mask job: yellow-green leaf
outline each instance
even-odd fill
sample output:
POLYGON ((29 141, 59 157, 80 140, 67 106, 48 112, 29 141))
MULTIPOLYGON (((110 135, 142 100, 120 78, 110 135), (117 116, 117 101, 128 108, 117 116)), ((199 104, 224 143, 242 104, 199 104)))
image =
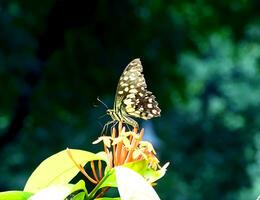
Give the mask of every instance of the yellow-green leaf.
POLYGON ((145 171, 144 172, 143 176, 144 176, 146 180, 150 183, 154 183, 155 182, 164 176, 166 172, 167 168, 168 167, 170 163, 168 162, 162 167, 160 168, 162 169, 156 170, 151 169, 151 168, 145 171))
MULTIPOLYGON (((85 182, 82 180, 80 180, 76 185, 70 184, 59 184, 50 186, 41 190, 31 197, 30 198, 29 200, 45 200, 49 199, 54 200, 63 200, 70 195, 74 193, 78 193, 74 196, 78 198, 83 197, 87 195, 86 193, 85 182)), ((83 199, 85 198, 80 198, 83 199)))
MULTIPOLYGON (((142 176, 143 176, 149 172, 149 177, 152 176, 150 170, 150 168, 148 166, 148 161, 144 160, 140 160, 142 161, 137 161, 128 163, 124 165, 122 165, 133 170, 140 174, 142 176)), ((115 177, 115 172, 114 168, 110 169, 107 169, 105 174, 108 176, 104 177, 105 180, 100 184, 100 188, 105 187, 117 187, 116 176, 115 177)))
POLYGON ((87 190, 86 189, 84 180, 79 180, 81 181, 77 181, 79 182, 73 186, 71 192, 73 192, 81 190, 85 192, 86 194, 87 192, 87 190))
POLYGON ((54 200, 63 200, 70 194, 72 187, 72 185, 68 184, 66 185, 53 185, 43 189, 38 192, 29 199, 30 200, 45 200, 49 199, 54 200))
POLYGON ((86 151, 74 149, 68 149, 60 152, 51 156, 42 162, 31 175, 27 182, 25 186, 24 191, 35 193, 40 190, 52 185, 59 184, 64 184, 69 183, 69 181, 75 177, 79 171, 79 170, 75 165, 74 161, 82 166, 83 166, 88 162, 94 160, 104 160, 106 163, 106 157, 103 152, 96 154, 86 151), (70 158, 69 154, 72 156, 73 160, 70 158))
POLYGON ((122 199, 118 197, 116 198, 105 197, 101 198, 98 198, 94 200, 120 200, 122 199))
POLYGON ((0 200, 27 200, 32 194, 28 192, 20 191, 7 191, 5 192, 0 192, 0 200))

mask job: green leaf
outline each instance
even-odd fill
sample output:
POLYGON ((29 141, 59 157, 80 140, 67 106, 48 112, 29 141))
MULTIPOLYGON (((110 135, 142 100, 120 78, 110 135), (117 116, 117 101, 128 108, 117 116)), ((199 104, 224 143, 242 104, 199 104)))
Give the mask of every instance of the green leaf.
POLYGON ((78 183, 74 185, 74 188, 73 186, 72 191, 83 190, 87 193, 87 190, 86 189, 84 180, 80 180, 79 182, 78 180, 78 183))
POLYGON ((8 191, 6 192, 0 192, 0 200, 27 200, 32 194, 32 193, 21 191, 8 191))
MULTIPOLYGON (((145 160, 140 160, 142 161, 137 161, 125 164, 124 166, 131 169, 135 171, 141 175, 143 176, 147 175, 147 179, 148 178, 155 176, 153 174, 154 170, 152 170, 149 168, 148 167, 148 162, 145 160)), ((99 189, 105 187, 117 187, 116 176, 115 177, 115 172, 114 168, 112 169, 106 169, 106 173, 105 171, 106 177, 105 175, 103 179, 102 178, 103 182, 99 185, 99 189)))
POLYGON ((69 195, 70 195, 73 185, 68 184, 66 185, 53 185, 41 190, 31 197, 29 200, 45 200, 49 199, 54 200, 63 200, 69 195))
POLYGON ((149 166, 149 164, 147 160, 141 160, 139 161, 131 162, 124 165, 124 166, 133 170, 141 175, 143 175, 147 172, 146 171, 150 169, 148 166, 149 166))
POLYGON ((73 185, 74 184, 59 184, 50 186, 38 192, 29 199, 32 200, 44 200, 48 199, 55 200, 63 200, 66 198, 75 200, 74 199, 80 200, 84 199, 86 195, 85 182, 82 180, 80 180, 77 184, 73 185))
MULTIPOLYGON (((117 187, 116 176, 115 177, 115 172, 114 168, 112 169, 106 169, 106 173, 104 174, 108 175, 104 177, 105 180, 100 184, 99 188, 106 187, 117 187)), ((148 162, 144 160, 140 160, 142 161, 138 161, 125 164, 124 166, 129 168, 135 171, 141 175, 144 175, 146 172, 148 166, 148 162)))
POLYGON ((104 160, 106 163, 106 157, 103 152, 96 154, 86 151, 74 149, 67 149, 53 155, 42 162, 36 169, 32 174, 28 180, 25 186, 24 191, 35 193, 49 186, 57 184, 64 184, 69 183, 69 181, 75 177, 79 171, 75 164, 70 157, 69 154, 70 153, 75 162, 83 166, 88 162, 94 160, 104 160))
POLYGON ((85 200, 86 194, 87 193, 81 192, 77 194, 72 198, 71 199, 67 198, 69 200, 85 200))
POLYGON ((122 199, 118 197, 116 198, 105 197, 101 198, 98 198, 94 200, 120 200, 122 199))
POLYGON ((115 178, 114 171, 114 169, 108 170, 107 168, 106 171, 105 175, 96 186, 89 194, 89 197, 90 199, 94 198, 95 195, 98 190, 103 187, 108 186, 112 187, 111 185, 115 183, 113 181, 110 185, 111 179, 115 178))
POLYGON ((162 169, 157 170, 149 169, 145 171, 144 172, 143 176, 145 176, 143 177, 151 183, 153 183, 161 178, 165 175, 168 165, 169 167, 169 162, 168 162, 162 167, 160 168, 162 169))
MULTIPOLYGON (((77 199, 81 199, 82 195, 84 200, 85 196, 86 198, 87 192, 85 185, 85 182, 82 180, 80 180, 77 184, 72 187, 70 195, 73 196, 70 198, 74 200, 77 199), (83 192, 80 192, 81 191, 83 192)), ((67 198, 69 199, 68 196, 67 198)))
POLYGON ((140 160, 142 161, 139 161, 128 163, 125 165, 124 166, 129 168, 133 170, 138 173, 146 179, 149 183, 153 183, 164 176, 166 172, 168 165, 169 167, 169 162, 166 163, 161 169, 157 170, 151 169, 153 168, 148 167, 149 165, 148 161, 144 160, 140 160))
POLYGON ((111 168, 108 172, 107 170, 105 175, 100 182, 102 183, 99 185, 99 189, 105 187, 117 187, 116 179, 115 175, 115 171, 113 167, 112 170, 111 168))
POLYGON ((155 191, 152 186, 148 184, 148 183, 141 175, 130 169, 126 167, 120 166, 115 168, 117 183, 120 196, 122 200, 142 200, 146 199, 153 200, 158 200, 160 199, 155 191))

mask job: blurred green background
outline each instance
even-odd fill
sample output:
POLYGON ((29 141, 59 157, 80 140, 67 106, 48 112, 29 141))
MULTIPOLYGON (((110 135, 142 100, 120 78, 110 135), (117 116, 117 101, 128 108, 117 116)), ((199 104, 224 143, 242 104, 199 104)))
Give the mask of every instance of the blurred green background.
POLYGON ((146 128, 145 134, 154 144, 162 164, 170 160, 171 164, 165 177, 159 181, 156 189, 162 200, 201 200, 205 199, 220 200, 240 200, 255 199, 260 193, 260 13, 260 0, 244 0, 216 1, 204 0, 190 1, 186 0, 166 1, 153 0, 145 1, 130 0, 126 1, 114 0, 109 1, 99 0, 95 1, 77 0, 47 0, 43 1, 25 0, 1 0, 0 5, 0 158, 0 191, 14 189, 22 189, 25 182, 33 170, 43 159, 67 147, 96 151, 102 150, 100 146, 90 144, 101 134, 102 126, 109 118, 98 119, 107 109, 96 101, 97 96, 112 108, 117 81, 125 66, 134 58, 141 58, 148 87, 155 95, 162 110, 161 117, 147 121, 141 121, 141 126, 146 128))

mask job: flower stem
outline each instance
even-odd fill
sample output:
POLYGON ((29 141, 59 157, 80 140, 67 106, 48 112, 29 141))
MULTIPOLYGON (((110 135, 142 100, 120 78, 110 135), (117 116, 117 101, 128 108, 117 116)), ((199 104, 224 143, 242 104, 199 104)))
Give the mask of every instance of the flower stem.
POLYGON ((100 189, 100 185, 101 187, 102 185, 105 181, 111 174, 111 170, 109 170, 106 174, 95 187, 89 194, 89 199, 91 199, 95 196, 96 192, 100 189))

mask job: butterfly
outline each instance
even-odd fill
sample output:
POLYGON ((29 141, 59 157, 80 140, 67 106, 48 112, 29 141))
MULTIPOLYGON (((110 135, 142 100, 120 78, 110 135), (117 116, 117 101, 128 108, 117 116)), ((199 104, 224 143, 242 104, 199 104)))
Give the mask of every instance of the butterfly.
POLYGON ((154 117, 159 117, 161 111, 158 105, 152 92, 148 91, 145 79, 142 73, 143 69, 141 62, 139 58, 138 58, 131 61, 127 66, 123 72, 119 80, 115 96, 114 104, 113 109, 108 109, 106 114, 110 115, 113 121, 108 123, 121 122, 138 128, 139 127, 138 123, 131 117, 141 118, 145 120, 150 119, 154 117))

